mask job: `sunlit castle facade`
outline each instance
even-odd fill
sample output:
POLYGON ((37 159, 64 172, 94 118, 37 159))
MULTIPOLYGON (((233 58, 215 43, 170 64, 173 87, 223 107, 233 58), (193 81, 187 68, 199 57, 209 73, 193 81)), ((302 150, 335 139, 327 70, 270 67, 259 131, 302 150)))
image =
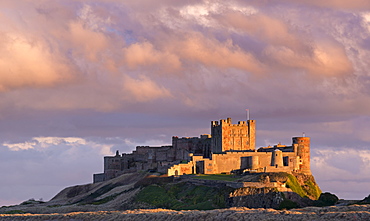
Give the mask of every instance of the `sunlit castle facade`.
POLYGON ((172 145, 156 147, 148 146, 137 146, 135 151, 129 154, 124 153, 121 155, 117 152, 115 156, 108 156, 104 157, 104 173, 94 174, 94 183, 111 179, 125 173, 141 171, 147 171, 165 173, 170 176, 174 175, 195 174, 211 174, 230 173, 235 171, 248 172, 298 172, 306 174, 311 174, 310 167, 310 137, 293 137, 291 146, 278 144, 274 146, 256 148, 256 124, 255 120, 240 121, 236 124, 233 124, 231 118, 211 122, 211 135, 205 134, 198 137, 172 137, 172 145))

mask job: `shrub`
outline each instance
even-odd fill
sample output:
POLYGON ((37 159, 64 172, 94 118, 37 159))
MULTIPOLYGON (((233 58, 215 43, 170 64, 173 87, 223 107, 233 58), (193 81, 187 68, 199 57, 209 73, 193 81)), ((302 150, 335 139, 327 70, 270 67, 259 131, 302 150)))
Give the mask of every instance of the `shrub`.
POLYGON ((369 196, 365 197, 364 199, 359 202, 359 204, 370 204, 370 193, 369 196))
POLYGON ((320 197, 319 198, 316 202, 316 206, 330 206, 334 205, 338 202, 339 198, 334 194, 328 193, 330 192, 324 192, 326 193, 321 193, 320 197))
POLYGON ((284 199, 280 204, 278 209, 290 209, 297 208, 299 207, 297 203, 292 201, 288 199, 284 199))
POLYGON ((34 204, 38 204, 45 203, 45 202, 41 200, 43 199, 37 200, 36 200, 33 198, 30 199, 21 203, 20 205, 25 205, 34 204))

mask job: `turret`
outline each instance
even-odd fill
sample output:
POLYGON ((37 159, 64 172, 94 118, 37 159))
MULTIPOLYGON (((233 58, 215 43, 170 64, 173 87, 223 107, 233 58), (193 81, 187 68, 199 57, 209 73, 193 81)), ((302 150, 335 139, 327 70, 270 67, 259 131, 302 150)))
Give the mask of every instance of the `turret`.
POLYGON ((247 121, 248 125, 248 129, 249 143, 249 149, 254 150, 256 145, 255 146, 256 142, 256 121, 254 120, 249 120, 247 121))
POLYGON ((270 154, 272 154, 271 159, 271 166, 277 167, 276 168, 284 166, 283 165, 283 160, 282 151, 278 149, 276 149, 270 154))
POLYGON ((292 140, 293 146, 296 151, 297 156, 299 156, 301 161, 300 164, 299 171, 306 174, 311 174, 310 165, 310 138, 308 137, 293 137, 292 140))

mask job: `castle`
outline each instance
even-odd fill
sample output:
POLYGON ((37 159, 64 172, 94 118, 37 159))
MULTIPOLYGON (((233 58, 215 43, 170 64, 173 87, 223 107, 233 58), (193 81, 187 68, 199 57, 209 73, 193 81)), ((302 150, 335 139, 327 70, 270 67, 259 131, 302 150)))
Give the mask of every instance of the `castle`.
POLYGON ((148 146, 137 146, 135 151, 129 154, 123 153, 121 156, 117 150, 116 156, 108 156, 104 157, 104 173, 94 174, 93 179, 94 183, 111 179, 125 173, 141 171, 147 171, 165 173, 169 176, 189 174, 212 174, 229 173, 233 171, 254 172, 298 172, 306 174, 311 174, 310 167, 310 137, 293 137, 291 146, 278 144, 274 146, 262 147, 256 149, 255 145, 256 139, 256 120, 239 121, 238 124, 233 124, 230 117, 219 121, 211 121, 211 134, 200 135, 200 137, 172 137, 172 145, 156 147, 148 146))

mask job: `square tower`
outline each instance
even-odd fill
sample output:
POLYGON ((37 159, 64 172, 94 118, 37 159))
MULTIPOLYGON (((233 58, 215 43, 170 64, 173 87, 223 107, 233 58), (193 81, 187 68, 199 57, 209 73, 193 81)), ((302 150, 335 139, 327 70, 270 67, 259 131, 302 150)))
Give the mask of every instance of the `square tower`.
POLYGON ((240 151, 255 150, 255 120, 239 121, 238 124, 232 124, 231 118, 223 119, 219 121, 211 121, 211 135, 212 139, 211 144, 211 149, 213 153, 219 153, 229 151, 240 151))

